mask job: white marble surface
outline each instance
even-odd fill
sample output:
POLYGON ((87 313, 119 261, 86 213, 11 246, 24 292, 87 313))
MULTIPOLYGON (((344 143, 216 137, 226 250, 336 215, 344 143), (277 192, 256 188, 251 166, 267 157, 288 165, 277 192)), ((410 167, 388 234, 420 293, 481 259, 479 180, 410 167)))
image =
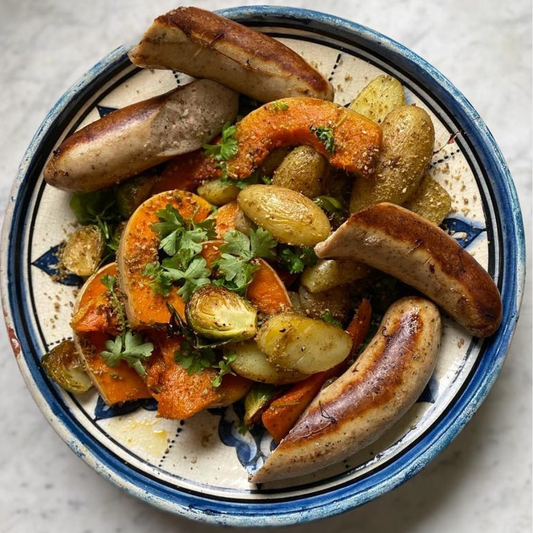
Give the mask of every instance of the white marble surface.
MULTIPOLYGON (((290 528, 293 532, 344 531, 391 533, 477 533, 522 533, 531 530, 531 284, 528 280, 521 318, 507 361, 492 391, 469 425, 451 445, 419 475, 395 491, 363 507, 319 523, 290 528)), ((531 224, 531 3, 527 0, 510 2, 474 0, 332 0, 328 3, 315 0, 293 1, 292 6, 323 10, 368 25, 411 48, 445 74, 463 92, 487 122, 508 161, 521 200, 529 245, 531 224)), ((162 512, 132 498, 96 474, 69 450, 42 416, 24 385, 3 328, 0 332, 0 533, 95 532, 208 532, 216 528, 194 523, 162 512)), ((90 66, 120 44, 134 41, 153 18, 177 5, 169 0, 93 0, 86 2, 67 0, 0 0, 0 46, 3 58, 0 74, 0 210, 5 208, 12 182, 23 153, 49 108, 90 66)), ((195 2, 199 6, 211 9, 236 6, 251 2, 222 0, 195 2)))

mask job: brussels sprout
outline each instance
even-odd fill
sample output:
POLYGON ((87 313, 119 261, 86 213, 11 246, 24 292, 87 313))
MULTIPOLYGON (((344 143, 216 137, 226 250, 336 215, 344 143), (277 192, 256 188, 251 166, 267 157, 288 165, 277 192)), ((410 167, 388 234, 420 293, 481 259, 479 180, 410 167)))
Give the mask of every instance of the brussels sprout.
POLYGON ((117 189, 117 199, 118 211, 123 218, 128 219, 133 213, 150 195, 156 180, 154 175, 150 173, 145 173, 132 178, 120 184, 117 189))
POLYGON ((245 398, 244 407, 245 407, 244 424, 248 427, 252 426, 258 422, 262 414, 269 404, 270 400, 272 400, 281 389, 277 386, 264 383, 256 383, 248 393, 245 398))
POLYGON ((239 341, 253 338, 257 331, 257 311, 249 302, 237 294, 223 287, 210 284, 202 287, 195 292, 187 303, 185 311, 188 324, 199 334, 210 339, 239 341))
POLYGON ((41 364, 44 369, 47 376, 64 389, 72 393, 82 393, 87 391, 93 385, 83 366, 74 343, 72 340, 65 340, 55 347, 49 352, 42 357, 41 364))
POLYGON ((67 270, 81 277, 86 277, 92 275, 98 267, 102 259, 105 247, 105 240, 99 227, 95 225, 87 225, 79 228, 70 236, 61 254, 60 263, 67 270))

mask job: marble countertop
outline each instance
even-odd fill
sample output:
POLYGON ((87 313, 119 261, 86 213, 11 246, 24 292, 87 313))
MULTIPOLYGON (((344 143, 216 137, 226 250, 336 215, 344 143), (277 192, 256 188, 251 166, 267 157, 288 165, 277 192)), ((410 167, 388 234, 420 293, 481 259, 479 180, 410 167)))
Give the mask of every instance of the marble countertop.
MULTIPOLYGON (((295 526, 287 530, 313 533, 327 529, 330 533, 348 531, 391 533, 473 533, 524 533, 531 530, 531 324, 531 282, 528 278, 520 321, 507 359, 498 380, 474 418, 444 452, 412 480, 379 499, 353 511, 314 524, 295 526)), ((462 91, 484 119, 499 144, 511 170, 522 206, 528 245, 530 241, 532 192, 531 157, 531 2, 524 0, 506 3, 495 0, 416 0, 394 1, 332 0, 326 4, 317 0, 291 1, 292 6, 326 11, 370 27, 406 45, 436 67, 462 91)), ((71 452, 41 414, 25 386, 3 328, 0 332, 0 533, 95 532, 208 532, 216 528, 169 515, 129 496, 90 469, 71 452)), ((0 89, 0 210, 4 211, 19 162, 45 114, 68 87, 101 58, 121 44, 135 41, 153 18, 177 6, 169 0, 93 0, 89 2, 66 0, 2 0, 0 7, 0 48, 3 52, 0 89)), ((243 1, 207 0, 193 3, 208 10, 253 3, 243 1)), ((288 3, 270 0, 269 5, 284 5, 288 3)))

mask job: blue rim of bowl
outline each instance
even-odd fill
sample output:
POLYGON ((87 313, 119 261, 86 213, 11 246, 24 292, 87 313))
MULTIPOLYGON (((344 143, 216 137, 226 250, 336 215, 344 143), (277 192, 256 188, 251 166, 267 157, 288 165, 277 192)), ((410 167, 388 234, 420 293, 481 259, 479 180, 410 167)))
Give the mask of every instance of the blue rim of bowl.
POLYGON ((333 36, 337 40, 359 44, 390 60, 425 88, 455 118, 485 174, 493 201, 499 212, 500 235, 505 235, 500 255, 509 263, 500 273, 500 288, 504 304, 502 326, 490 340, 486 350, 452 405, 426 433, 400 456, 367 476, 329 491, 299 498, 255 502, 206 497, 183 490, 173 490, 156 479, 129 467, 90 436, 69 415, 50 386, 37 361, 35 333, 26 328, 24 318, 24 281, 15 278, 19 250, 23 249, 23 229, 27 223, 24 200, 28 201, 34 181, 38 176, 48 155, 41 147, 50 142, 57 124, 65 124, 96 89, 126 67, 128 46, 118 48, 97 64, 64 94, 47 116, 32 140, 19 169, 5 217, 2 238, 9 252, 2 259, 2 296, 8 329, 16 352, 21 349, 17 359, 22 373, 37 404, 58 433, 74 452, 101 474, 131 494, 162 509, 196 520, 217 524, 237 526, 280 526, 320 519, 353 509, 393 489, 416 474, 451 442, 471 418, 489 392, 504 362, 517 322, 522 299, 525 275, 525 252, 524 233, 518 198, 506 163, 491 133, 467 100, 442 74, 418 56, 398 43, 368 28, 338 17, 304 9, 264 6, 252 6, 217 11, 222 15, 249 25, 286 25, 333 36))

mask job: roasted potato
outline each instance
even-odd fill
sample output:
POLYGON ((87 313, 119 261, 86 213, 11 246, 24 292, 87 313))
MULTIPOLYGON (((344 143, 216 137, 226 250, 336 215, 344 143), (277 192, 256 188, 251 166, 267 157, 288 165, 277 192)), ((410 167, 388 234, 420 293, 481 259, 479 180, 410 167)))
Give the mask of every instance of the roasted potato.
POLYGON ((411 199, 404 204, 404 207, 416 213, 439 226, 444 219, 450 212, 452 201, 450 196, 444 188, 433 179, 430 175, 426 175, 423 179, 419 187, 411 199))
POLYGON ((239 205, 247 217, 259 226, 269 231, 278 242, 300 246, 313 246, 328 237, 331 229, 330 223, 325 213, 307 197, 295 191, 285 188, 268 185, 251 185, 242 190, 237 199, 239 205))
POLYGON ((306 378, 307 375, 296 371, 283 369, 269 362, 266 356, 260 349, 254 339, 242 342, 229 344, 225 346, 224 351, 227 355, 236 355, 235 359, 231 362, 231 367, 233 371, 241 376, 258 382, 276 385, 282 385, 296 382, 306 378))
POLYGON ((319 293, 367 277, 370 271, 367 266, 359 262, 343 259, 323 259, 318 261, 315 265, 306 267, 301 277, 301 283, 310 293, 319 293))
POLYGON ((391 76, 381 75, 372 80, 359 94, 350 104, 349 108, 365 116, 378 123, 382 123, 385 118, 392 110, 405 105, 405 97, 404 90, 400 82, 391 76))
POLYGON ((378 203, 387 202, 402 205, 415 193, 432 158, 435 135, 434 128, 431 118, 426 111, 419 107, 411 105, 398 108, 388 114, 382 126, 383 133, 382 148, 378 158, 374 173, 369 179, 357 178, 354 183, 350 201, 350 212, 355 213, 378 203))
POLYGON ((288 312, 275 315, 268 319, 261 327, 256 339, 259 349, 264 353, 271 364, 289 371, 311 374, 323 371, 333 367, 344 360, 350 352, 352 345, 352 341, 350 335, 340 328, 323 321, 288 312))
POLYGON ((286 188, 297 191, 309 198, 314 198, 324 193, 325 187, 325 177, 328 167, 328 163, 325 157, 318 153, 312 146, 303 145, 295 148, 285 157, 273 175, 272 185, 286 188))
POLYGON ((309 317, 319 319, 328 313, 343 324, 347 321, 351 305, 350 289, 345 286, 339 286, 323 292, 313 293, 309 291, 302 285, 300 285, 298 293, 303 313, 309 317))
POLYGON ((213 205, 217 206, 221 206, 230 202, 236 199, 240 191, 240 190, 235 184, 224 184, 220 179, 214 179, 216 180, 207 181, 198 187, 197 194, 213 205))

